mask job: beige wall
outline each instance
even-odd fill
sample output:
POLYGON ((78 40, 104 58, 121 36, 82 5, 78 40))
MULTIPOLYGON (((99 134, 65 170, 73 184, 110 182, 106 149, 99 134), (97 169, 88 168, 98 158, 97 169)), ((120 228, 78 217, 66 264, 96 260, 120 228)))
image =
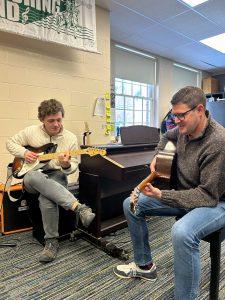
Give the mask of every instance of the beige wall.
POLYGON ((104 97, 105 93, 110 87, 110 36, 109 13, 106 11, 96 7, 97 35, 98 54, 81 51, 71 48, 14 35, 0 32, 0 118, 1 122, 0 131, 0 181, 4 183, 6 179, 6 168, 8 164, 13 158, 5 148, 5 142, 8 137, 27 126, 38 123, 37 116, 37 107, 42 100, 53 98, 60 100, 64 105, 66 112, 64 126, 78 136, 79 143, 82 144, 82 134, 84 131, 84 121, 88 122, 90 129, 92 133, 88 142, 92 144, 105 143, 109 141, 110 137, 104 134, 105 117, 93 117, 93 111, 96 97, 104 97))

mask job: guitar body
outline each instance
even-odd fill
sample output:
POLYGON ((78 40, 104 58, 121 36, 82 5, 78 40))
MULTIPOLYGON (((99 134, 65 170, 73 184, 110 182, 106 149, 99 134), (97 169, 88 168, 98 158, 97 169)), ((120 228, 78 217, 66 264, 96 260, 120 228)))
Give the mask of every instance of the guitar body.
POLYGON ((131 195, 131 199, 130 208, 133 213, 135 213, 138 200, 140 194, 144 189, 147 184, 153 181, 154 181, 153 185, 158 188, 161 189, 167 189, 176 188, 177 177, 176 174, 176 149, 175 145, 171 142, 168 142, 164 150, 159 152, 156 157, 156 163, 155 170, 157 170, 153 172, 140 183, 134 190, 131 195))
MULTIPOLYGON (((48 160, 41 162, 37 161, 33 163, 27 163, 24 158, 15 157, 13 163, 12 162, 12 167, 13 177, 19 179, 23 178, 26 173, 30 170, 35 170, 40 168, 47 164, 50 161, 48 160)), ((57 145, 52 143, 49 143, 41 147, 36 148, 29 146, 24 147, 29 150, 38 154, 44 154, 55 153, 56 149, 57 149, 57 145)))
POLYGON ((176 188, 177 177, 176 168, 176 161, 177 157, 176 153, 172 152, 168 152, 162 151, 158 153, 156 161, 156 171, 159 175, 155 177, 153 185, 158 188, 161 189, 169 189, 176 188))

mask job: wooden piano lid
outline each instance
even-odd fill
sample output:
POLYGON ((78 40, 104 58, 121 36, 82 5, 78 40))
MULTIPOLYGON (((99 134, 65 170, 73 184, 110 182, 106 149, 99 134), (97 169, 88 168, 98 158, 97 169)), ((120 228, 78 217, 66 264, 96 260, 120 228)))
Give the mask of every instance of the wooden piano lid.
MULTIPOLYGON (((88 155, 82 155, 80 167, 80 171, 83 172, 99 175, 99 176, 117 180, 121 180, 127 177, 127 173, 130 176, 138 171, 144 170, 149 172, 149 165, 153 157, 155 152, 154 150, 156 145, 145 144, 143 145, 131 145, 127 146, 119 145, 97 145, 98 149, 102 147, 106 149, 107 155, 103 156, 98 155, 93 157, 89 157, 88 155)), ((84 147, 89 147, 87 146, 81 146, 84 147)))

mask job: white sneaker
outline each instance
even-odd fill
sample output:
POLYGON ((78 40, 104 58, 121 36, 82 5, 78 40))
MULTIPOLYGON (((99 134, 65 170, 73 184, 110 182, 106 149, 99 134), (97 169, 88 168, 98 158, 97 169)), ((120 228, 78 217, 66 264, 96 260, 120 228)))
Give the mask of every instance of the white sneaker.
POLYGON ((154 263, 150 270, 143 270, 138 267, 133 261, 132 263, 131 263, 127 265, 119 265, 115 268, 113 270, 116 275, 121 278, 132 278, 137 277, 145 279, 153 282, 157 280, 157 275, 156 266, 154 263))

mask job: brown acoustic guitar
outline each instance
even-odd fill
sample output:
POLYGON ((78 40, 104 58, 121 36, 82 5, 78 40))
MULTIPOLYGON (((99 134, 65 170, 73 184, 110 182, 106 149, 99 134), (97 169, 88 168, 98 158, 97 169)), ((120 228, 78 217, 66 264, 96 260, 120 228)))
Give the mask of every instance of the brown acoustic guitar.
POLYGON ((165 147, 164 150, 159 152, 156 157, 156 162, 155 171, 150 173, 150 175, 143 180, 132 192, 131 195, 130 210, 134 213, 136 212, 136 208, 138 204, 138 199, 140 194, 144 189, 146 187, 147 183, 151 183, 154 179, 159 178, 164 180, 168 182, 171 180, 171 175, 175 160, 176 147, 175 147, 174 143, 170 142, 168 142, 165 147))
MULTIPOLYGON (((57 145, 52 143, 48 143, 48 144, 41 146, 43 147, 36 148, 28 146, 24 147, 27 149, 38 154, 38 157, 36 161, 32 163, 28 163, 24 158, 15 157, 13 162, 12 165, 12 173, 14 178, 20 179, 24 177, 26 173, 30 171, 31 170, 36 170, 41 168, 45 165, 52 159, 57 159, 60 153, 56 153, 55 150, 56 152, 57 145)), ((69 151, 69 155, 72 156, 87 154, 87 155, 92 156, 99 155, 104 156, 106 155, 106 151, 105 149, 101 149, 88 147, 88 148, 80 150, 69 151)))

